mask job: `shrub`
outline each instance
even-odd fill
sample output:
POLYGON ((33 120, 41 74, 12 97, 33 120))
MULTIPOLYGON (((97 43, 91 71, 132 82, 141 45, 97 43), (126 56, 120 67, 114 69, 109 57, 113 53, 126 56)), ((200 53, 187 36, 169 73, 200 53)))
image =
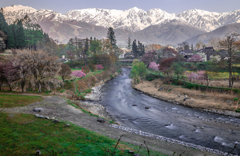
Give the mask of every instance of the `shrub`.
POLYGON ((74 77, 79 77, 79 78, 87 76, 86 75, 83 71, 77 70, 75 71, 73 71, 72 74, 74 77))
POLYGON ((87 89, 83 91, 86 93, 91 93, 91 89, 87 89))
POLYGON ((88 73, 90 72, 90 68, 88 66, 84 66, 82 69, 83 72, 87 74, 88 73))
POLYGON ((234 111, 240 113, 240 109, 238 109, 236 110, 234 111))
POLYGON ((97 66, 97 70, 102 70, 103 68, 101 64, 98 64, 97 66))
POLYGON ((96 65, 95 65, 92 63, 91 63, 88 65, 91 71, 96 71, 97 69, 96 65))
POLYGON ((238 101, 240 99, 238 98, 234 98, 234 101, 238 101))

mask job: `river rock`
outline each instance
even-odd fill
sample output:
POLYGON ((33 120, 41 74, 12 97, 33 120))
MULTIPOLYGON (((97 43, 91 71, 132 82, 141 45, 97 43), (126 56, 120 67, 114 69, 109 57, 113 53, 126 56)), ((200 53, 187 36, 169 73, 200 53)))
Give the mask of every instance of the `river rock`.
POLYGON ((145 109, 150 109, 150 107, 145 107, 145 109))
POLYGON ((138 106, 135 104, 131 105, 134 106, 138 106))
POLYGON ((42 115, 39 115, 38 118, 46 118, 42 115))
POLYGON ((104 123, 105 121, 105 119, 99 118, 96 120, 101 123, 104 123))
POLYGON ((130 150, 129 151, 129 152, 127 153, 134 154, 134 152, 130 150))
POLYGON ((53 122, 54 123, 58 123, 61 122, 57 119, 54 119, 53 122))
POLYGON ((65 127, 70 127, 70 125, 68 124, 66 124, 65 127))
POLYGON ((37 150, 36 153, 37 156, 41 155, 41 151, 39 150, 37 150))
POLYGON ((33 111, 35 112, 39 112, 43 111, 43 108, 34 108, 33 111))
POLYGON ((189 99, 192 99, 190 98, 186 97, 182 100, 185 101, 189 99))
POLYGON ((164 87, 162 87, 157 90, 159 91, 164 90, 164 87))

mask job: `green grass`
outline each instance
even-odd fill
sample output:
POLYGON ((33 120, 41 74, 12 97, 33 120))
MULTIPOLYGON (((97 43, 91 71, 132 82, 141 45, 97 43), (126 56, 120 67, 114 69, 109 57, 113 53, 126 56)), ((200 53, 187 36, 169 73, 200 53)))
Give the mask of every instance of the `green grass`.
POLYGON ((28 105, 35 102, 43 100, 41 99, 43 98, 39 96, 35 96, 21 95, 16 95, 4 94, 0 94, 0 107, 3 108, 17 107, 24 106, 28 105))
MULTIPOLYGON (((110 152, 112 152, 117 141, 77 126, 71 123, 71 127, 65 127, 65 123, 54 123, 50 120, 43 119, 37 118, 32 115, 26 114, 10 114, 0 113, 0 125, 1 129, 0 138, 0 156, 17 155, 22 155, 26 156, 35 155, 36 150, 40 150, 43 155, 61 155, 75 155, 73 156, 82 155, 101 156, 110 155, 110 152)), ((139 147, 126 143, 120 142, 116 150, 116 155, 129 155, 126 150, 138 151, 139 147)), ((147 155, 147 151, 144 149, 139 150, 140 155, 147 155)), ((151 150, 151 155, 161 155, 161 153, 157 153, 151 150)))

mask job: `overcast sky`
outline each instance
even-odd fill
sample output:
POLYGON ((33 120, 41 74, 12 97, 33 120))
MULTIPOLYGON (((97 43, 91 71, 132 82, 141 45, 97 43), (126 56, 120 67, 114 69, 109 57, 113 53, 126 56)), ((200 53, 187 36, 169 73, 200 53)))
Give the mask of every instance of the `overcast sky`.
POLYGON ((36 9, 48 9, 56 11, 61 13, 65 13, 73 9, 97 8, 126 10, 133 7, 137 7, 146 11, 153 8, 159 8, 170 13, 178 13, 186 10, 193 9, 199 9, 214 12, 227 12, 240 9, 240 0, 0 0, 0 7, 3 7, 13 5, 18 5, 18 4, 26 6, 30 6, 36 9))

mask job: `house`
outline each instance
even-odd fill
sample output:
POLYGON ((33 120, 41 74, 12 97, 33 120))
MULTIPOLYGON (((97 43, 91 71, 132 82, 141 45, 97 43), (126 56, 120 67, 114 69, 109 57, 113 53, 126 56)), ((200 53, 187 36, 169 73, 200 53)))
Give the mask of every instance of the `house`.
POLYGON ((190 58, 194 55, 194 51, 193 53, 191 50, 182 50, 178 52, 179 54, 183 56, 186 60, 190 58))
POLYGON ((202 49, 198 51, 197 50, 197 54, 202 57, 202 61, 204 62, 212 60, 210 59, 212 58, 213 59, 217 59, 218 61, 219 57, 220 56, 215 56, 219 54, 214 50, 214 48, 213 47, 206 47, 202 49))

